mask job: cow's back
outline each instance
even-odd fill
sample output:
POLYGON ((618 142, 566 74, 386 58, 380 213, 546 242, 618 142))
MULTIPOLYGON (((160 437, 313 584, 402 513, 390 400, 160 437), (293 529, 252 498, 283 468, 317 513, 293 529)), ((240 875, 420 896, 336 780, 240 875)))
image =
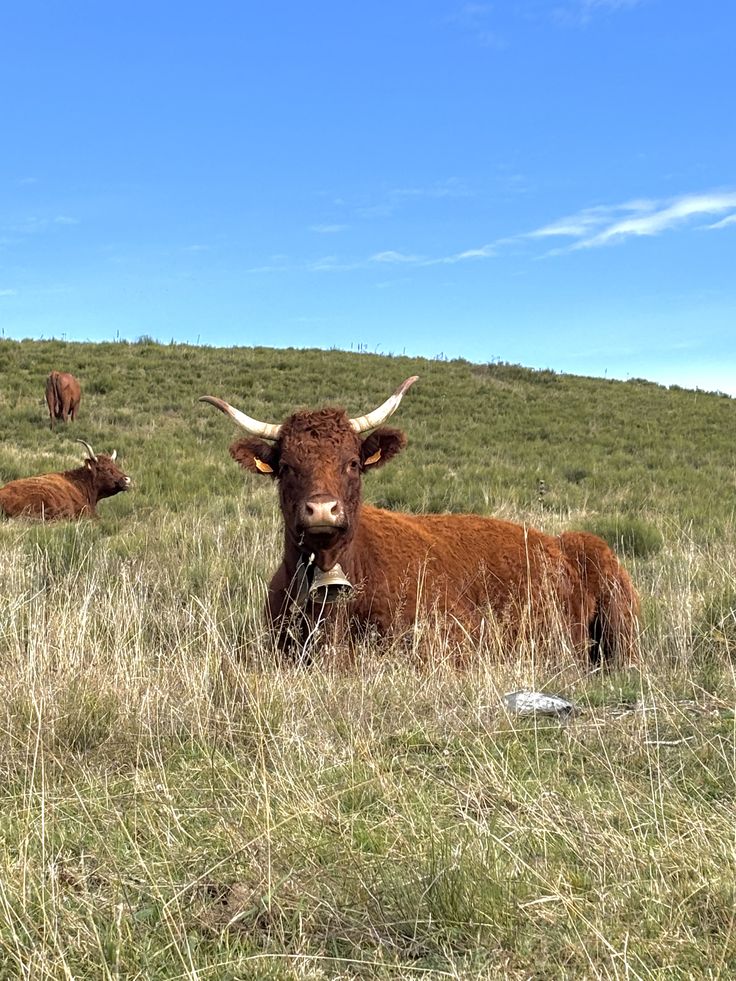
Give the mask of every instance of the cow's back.
POLYGON ((69 416, 74 420, 78 411, 81 400, 81 387, 79 381, 72 374, 53 370, 49 373, 46 383, 46 400, 48 405, 51 425, 52 429, 54 419, 66 421, 69 416))
POLYGON ((70 408, 75 409, 77 408, 81 399, 81 387, 79 382, 75 376, 69 373, 63 373, 61 377, 62 397, 64 401, 68 401, 70 408))
POLYGON ((11 482, 0 489, 0 511, 7 517, 29 516, 50 519, 74 517, 86 513, 90 514, 95 513, 82 489, 63 474, 50 474, 20 479, 11 482))
MULTIPOLYGON (((364 506, 354 548, 355 563, 353 583, 364 583, 355 600, 357 616, 380 620, 385 627, 398 618, 408 624, 419 614, 435 610, 472 628, 492 610, 498 619, 515 626, 540 616, 540 610, 551 611, 549 617, 552 622, 557 611, 567 623, 585 623, 591 603, 582 595, 579 578, 556 538, 533 529, 493 518, 473 515, 411 515, 364 506)), ((573 639, 582 643, 582 635, 573 639)))

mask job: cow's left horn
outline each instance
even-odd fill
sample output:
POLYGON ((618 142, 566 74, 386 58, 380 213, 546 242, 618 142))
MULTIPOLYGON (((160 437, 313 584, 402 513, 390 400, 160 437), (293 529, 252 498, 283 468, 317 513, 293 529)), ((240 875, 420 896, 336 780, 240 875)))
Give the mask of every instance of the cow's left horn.
POLYGON ((90 445, 84 440, 80 438, 77 438, 76 441, 83 445, 87 450, 90 458, 96 462, 97 462, 97 458, 95 454, 90 445))
POLYGON ((405 393, 414 382, 418 380, 418 376, 411 376, 405 380, 383 404, 366 415, 350 419, 350 424, 354 431, 359 434, 378 427, 389 418, 398 407, 405 393))
POLYGON ((205 395, 200 397, 198 401, 210 403, 232 418, 234 422, 251 434, 266 439, 276 441, 279 437, 281 426, 262 422, 247 415, 219 398, 205 395))

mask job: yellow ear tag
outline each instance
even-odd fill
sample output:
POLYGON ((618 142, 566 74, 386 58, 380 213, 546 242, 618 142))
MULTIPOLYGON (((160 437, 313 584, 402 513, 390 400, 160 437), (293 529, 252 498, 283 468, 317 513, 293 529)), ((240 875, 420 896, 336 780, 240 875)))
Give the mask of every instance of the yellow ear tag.
POLYGON ((257 457, 254 457, 255 467, 262 473, 268 474, 269 473, 273 473, 273 468, 269 465, 257 457))
POLYGON ((373 464, 377 462, 381 457, 381 450, 380 447, 377 451, 364 461, 364 466, 368 466, 373 464))

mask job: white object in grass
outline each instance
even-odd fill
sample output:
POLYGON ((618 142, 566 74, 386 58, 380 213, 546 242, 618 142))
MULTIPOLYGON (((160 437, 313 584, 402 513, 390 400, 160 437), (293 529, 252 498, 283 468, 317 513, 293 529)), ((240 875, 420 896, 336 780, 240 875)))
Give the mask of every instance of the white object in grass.
POLYGON ((504 694, 502 700, 505 706, 509 711, 521 716, 542 715, 561 717, 567 717, 575 712, 575 706, 570 702, 560 697, 527 690, 520 690, 504 694))

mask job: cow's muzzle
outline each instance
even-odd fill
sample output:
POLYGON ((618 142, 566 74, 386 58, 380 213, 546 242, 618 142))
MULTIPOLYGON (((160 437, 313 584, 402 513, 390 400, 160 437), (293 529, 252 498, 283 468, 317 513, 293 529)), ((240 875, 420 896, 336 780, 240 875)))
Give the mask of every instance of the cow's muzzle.
POLYGON ((315 497, 305 502, 303 506, 300 523, 305 532, 312 533, 330 533, 345 527, 345 515, 342 503, 336 500, 319 497, 315 497))

